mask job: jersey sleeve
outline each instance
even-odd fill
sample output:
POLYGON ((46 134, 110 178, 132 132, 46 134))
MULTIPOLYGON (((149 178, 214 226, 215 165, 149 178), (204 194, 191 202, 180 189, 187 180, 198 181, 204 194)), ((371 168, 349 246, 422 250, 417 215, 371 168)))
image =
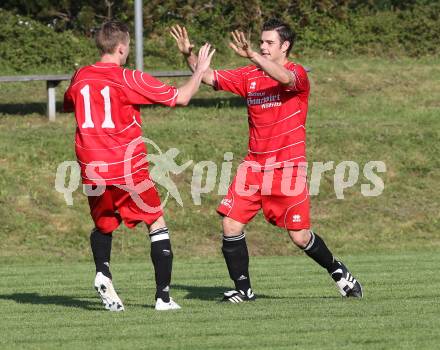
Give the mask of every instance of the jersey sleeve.
POLYGON ((130 104, 161 104, 172 107, 175 106, 178 93, 178 89, 172 86, 166 84, 146 73, 134 70, 123 69, 123 79, 126 86, 124 90, 126 96, 130 104))
POLYGON ((73 99, 71 94, 71 90, 70 86, 69 86, 64 95, 63 107, 63 111, 66 113, 74 112, 74 104, 73 99))
POLYGON ((214 70, 214 84, 213 86, 215 90, 222 90, 231 92, 240 96, 245 97, 246 95, 246 82, 245 69, 246 67, 236 69, 232 70, 214 70))
POLYGON ((76 70, 72 76, 69 87, 68 88, 65 92, 64 95, 63 108, 63 112, 68 113, 74 112, 75 106, 73 97, 72 92, 72 85, 73 85, 78 74, 82 68, 80 68, 76 70))
POLYGON ((286 68, 291 72, 292 76, 292 84, 288 86, 285 86, 284 90, 286 91, 297 92, 304 92, 309 90, 310 89, 310 85, 307 73, 305 69, 300 65, 296 64, 291 64, 286 68))
POLYGON ((74 112, 74 100, 72 94, 72 85, 76 76, 77 72, 75 72, 75 73, 72 77, 70 84, 68 88, 65 92, 64 95, 63 108, 63 112, 68 113, 74 112))

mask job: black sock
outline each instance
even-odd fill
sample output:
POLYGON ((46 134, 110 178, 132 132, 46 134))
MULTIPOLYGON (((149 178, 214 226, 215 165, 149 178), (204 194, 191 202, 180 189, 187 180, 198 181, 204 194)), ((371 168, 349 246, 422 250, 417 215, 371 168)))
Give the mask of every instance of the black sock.
POLYGON ((155 272, 156 290, 155 299, 160 298, 165 302, 169 302, 169 291, 171 278, 173 254, 172 252, 168 228, 165 227, 151 232, 150 234, 151 244, 151 259, 153 263, 155 272))
POLYGON ((305 253, 330 273, 336 270, 337 267, 339 266, 335 260, 332 254, 321 237, 312 231, 311 232, 311 236, 310 241, 304 249, 305 253))
POLYGON ((237 236, 228 237, 223 235, 223 242, 222 251, 229 273, 230 277, 234 282, 236 290, 241 290, 245 293, 251 287, 249 273, 249 257, 244 232, 237 236))
POLYGON ((108 278, 113 279, 109 268, 111 252, 112 242, 112 233, 105 234, 101 232, 96 228, 94 228, 91 233, 90 238, 90 242, 97 273, 100 272, 104 274, 108 278))

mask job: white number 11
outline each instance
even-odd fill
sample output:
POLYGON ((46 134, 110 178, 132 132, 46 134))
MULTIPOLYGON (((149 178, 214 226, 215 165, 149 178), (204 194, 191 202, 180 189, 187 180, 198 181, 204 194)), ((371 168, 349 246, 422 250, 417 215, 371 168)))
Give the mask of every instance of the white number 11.
MULTIPOLYGON (((82 128, 94 128, 94 125, 91 114, 90 91, 89 85, 85 85, 80 91, 84 99, 84 108, 85 120, 83 124, 82 123, 82 128)), ((112 118, 111 113, 110 90, 108 86, 105 86, 100 92, 104 99, 104 114, 105 116, 104 121, 101 126, 103 128, 115 128, 112 118)))

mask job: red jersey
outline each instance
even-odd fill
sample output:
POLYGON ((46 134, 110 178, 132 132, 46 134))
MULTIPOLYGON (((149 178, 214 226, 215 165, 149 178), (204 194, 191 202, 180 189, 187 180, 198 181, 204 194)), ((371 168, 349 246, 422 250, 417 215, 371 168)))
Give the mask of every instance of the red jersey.
POLYGON ((75 144, 77 159, 80 165, 83 183, 108 185, 137 183, 145 179, 148 175, 147 150, 142 138, 141 120, 139 104, 161 104, 174 107, 178 93, 177 88, 165 84, 143 72, 125 69, 115 64, 98 62, 92 65, 81 68, 74 74, 69 87, 64 96, 64 108, 67 112, 74 111, 77 124, 75 144))
POLYGON ((243 67, 233 70, 214 70, 214 88, 231 92, 246 98, 248 112, 249 134, 249 149, 245 161, 256 162, 265 169, 278 168, 306 161, 305 148, 306 131, 305 126, 307 114, 310 86, 306 71, 302 66, 288 61, 284 67, 291 71, 294 79, 291 86, 285 86, 273 79, 261 69, 253 65, 243 67))

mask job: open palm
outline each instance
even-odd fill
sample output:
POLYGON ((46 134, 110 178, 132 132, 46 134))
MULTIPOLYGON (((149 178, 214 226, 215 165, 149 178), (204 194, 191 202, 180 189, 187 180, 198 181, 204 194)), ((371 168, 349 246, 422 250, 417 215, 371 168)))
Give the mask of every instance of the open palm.
POLYGON ((215 49, 211 50, 211 46, 209 43, 205 43, 200 49, 198 54, 197 63, 196 69, 202 72, 206 72, 209 68, 211 61, 212 57, 215 53, 215 49))
POLYGON ((190 55, 194 46, 195 45, 192 45, 190 41, 185 27, 181 27, 178 25, 176 25, 171 27, 170 32, 171 36, 175 39, 178 46, 179 51, 183 54, 186 55, 190 55))
POLYGON ((229 45, 239 56, 247 58, 252 58, 254 54, 254 52, 251 47, 250 42, 245 36, 243 32, 237 30, 233 32, 231 32, 231 34, 234 42, 230 42, 229 45))

